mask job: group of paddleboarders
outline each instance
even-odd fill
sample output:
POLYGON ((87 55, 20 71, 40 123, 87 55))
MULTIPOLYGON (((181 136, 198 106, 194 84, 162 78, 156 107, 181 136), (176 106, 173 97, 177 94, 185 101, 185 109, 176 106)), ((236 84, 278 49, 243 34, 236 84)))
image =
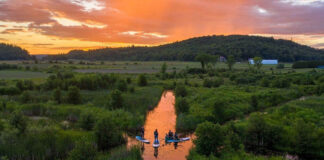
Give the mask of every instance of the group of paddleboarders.
POLYGON ((170 139, 178 140, 179 138, 177 133, 176 131, 173 135, 173 133, 170 129, 169 131, 166 135, 166 140, 172 140, 170 139))
MULTIPOLYGON (((177 132, 173 133, 170 129, 168 133, 167 133, 165 138, 169 140, 172 139, 178 140, 179 138, 177 132)), ((158 139, 158 134, 159 134, 157 129, 155 129, 154 134, 154 141, 157 141, 158 139)), ((141 130, 141 136, 144 140, 145 131, 144 127, 142 127, 141 130)))

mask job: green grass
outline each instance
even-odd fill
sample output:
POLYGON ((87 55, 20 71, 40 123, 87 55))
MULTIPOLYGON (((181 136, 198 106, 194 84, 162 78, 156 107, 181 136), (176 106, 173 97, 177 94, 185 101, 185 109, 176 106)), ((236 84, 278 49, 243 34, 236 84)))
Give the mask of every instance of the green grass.
POLYGON ((11 70, 4 70, 0 71, 0 79, 10 79, 8 80, 13 79, 36 79, 49 77, 47 76, 50 75, 45 73, 39 72, 23 71, 11 70))

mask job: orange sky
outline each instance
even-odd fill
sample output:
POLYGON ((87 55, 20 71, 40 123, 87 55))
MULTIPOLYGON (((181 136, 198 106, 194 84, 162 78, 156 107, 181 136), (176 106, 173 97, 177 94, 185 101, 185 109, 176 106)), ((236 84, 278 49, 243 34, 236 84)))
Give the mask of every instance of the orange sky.
POLYGON ((54 0, 0 0, 0 42, 16 44, 25 48, 33 54, 50 54, 65 53, 73 49, 89 49, 107 47, 115 47, 135 45, 157 45, 199 36, 216 34, 217 35, 242 34, 269 36, 279 38, 292 39, 297 42, 319 48, 324 48, 324 0, 201 0, 54 0))

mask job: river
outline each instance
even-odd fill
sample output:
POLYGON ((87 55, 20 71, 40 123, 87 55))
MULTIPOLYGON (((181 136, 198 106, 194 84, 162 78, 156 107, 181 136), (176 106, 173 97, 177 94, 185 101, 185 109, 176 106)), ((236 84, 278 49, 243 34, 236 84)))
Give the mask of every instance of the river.
MULTIPOLYGON (((191 135, 191 140, 175 144, 174 143, 166 144, 164 140, 166 134, 170 130, 175 131, 176 122, 175 103, 175 97, 172 91, 168 91, 164 92, 158 105, 153 111, 149 112, 146 118, 145 125, 144 124, 145 132, 145 139, 150 140, 151 144, 141 144, 137 141, 136 143, 140 144, 143 152, 143 156, 144 160, 151 160, 155 159, 168 160, 185 160, 187 155, 189 154, 189 150, 193 147, 192 139, 191 135), (153 133, 156 128, 159 133, 160 147, 156 149, 152 147, 152 143, 154 139, 154 135, 153 133)), ((133 145, 135 140, 133 139, 129 139, 128 145, 133 145)))

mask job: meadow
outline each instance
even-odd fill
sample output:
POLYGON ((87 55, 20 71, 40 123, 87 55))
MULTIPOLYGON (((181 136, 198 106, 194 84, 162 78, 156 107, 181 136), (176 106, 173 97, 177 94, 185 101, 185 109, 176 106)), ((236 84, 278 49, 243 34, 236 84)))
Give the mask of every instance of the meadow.
POLYGON ((0 151, 1 159, 127 159, 134 160, 141 159, 141 152, 139 147, 125 148, 126 139, 125 134, 133 136, 138 134, 144 123, 146 114, 156 106, 164 90, 173 90, 176 96, 177 132, 196 134, 195 145, 186 159, 283 159, 287 154, 307 159, 318 159, 323 158, 323 115, 324 71, 319 69, 292 69, 290 63, 285 63, 283 68, 276 65, 263 65, 260 69, 244 62, 238 63, 230 70, 227 64, 219 62, 202 70, 200 62, 170 62, 118 61, 114 62, 106 61, 3 61, 0 74, 0 151), (299 133, 306 136, 300 138, 299 133), (292 138, 285 135, 294 135, 292 138), (308 129, 303 132, 302 128, 308 129))

